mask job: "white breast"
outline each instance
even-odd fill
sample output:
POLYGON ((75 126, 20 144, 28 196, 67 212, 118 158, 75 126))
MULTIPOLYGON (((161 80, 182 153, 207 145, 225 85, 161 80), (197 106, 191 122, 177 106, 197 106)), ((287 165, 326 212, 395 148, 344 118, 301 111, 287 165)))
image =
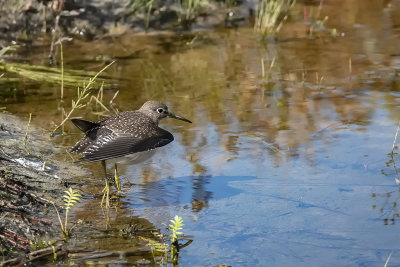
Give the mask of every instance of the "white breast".
POLYGON ((138 152, 133 154, 126 155, 126 156, 108 160, 107 159, 107 163, 115 163, 127 165, 131 165, 140 163, 145 161, 149 159, 155 154, 156 150, 154 149, 151 150, 142 152, 138 152))

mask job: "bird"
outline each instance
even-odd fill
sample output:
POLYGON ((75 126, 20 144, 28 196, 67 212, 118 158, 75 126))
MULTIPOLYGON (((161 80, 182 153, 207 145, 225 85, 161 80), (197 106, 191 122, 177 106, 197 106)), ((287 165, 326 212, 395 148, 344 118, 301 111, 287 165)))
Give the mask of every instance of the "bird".
POLYGON ((111 161, 115 163, 115 182, 118 192, 121 192, 120 181, 117 172, 117 163, 130 164, 136 164, 145 161, 155 153, 155 149, 166 145, 174 140, 173 135, 166 130, 159 127, 158 125, 161 120, 167 117, 191 123, 191 121, 183 117, 176 115, 169 111, 168 106, 160 101, 150 100, 146 102, 137 110, 121 112, 101 119, 96 121, 91 121, 75 118, 71 119, 72 123, 85 134, 70 150, 71 153, 80 153, 83 155, 77 162, 83 164, 97 162, 101 161, 104 170, 106 183, 102 203, 106 195, 108 199, 109 191, 106 168, 106 160, 111 161))

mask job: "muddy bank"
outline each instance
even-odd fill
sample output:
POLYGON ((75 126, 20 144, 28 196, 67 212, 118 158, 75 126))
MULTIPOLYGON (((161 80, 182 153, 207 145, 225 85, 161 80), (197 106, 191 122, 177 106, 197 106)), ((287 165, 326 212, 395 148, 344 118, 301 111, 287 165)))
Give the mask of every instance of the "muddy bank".
POLYGON ((78 187, 71 183, 70 177, 77 175, 83 175, 83 171, 78 167, 67 161, 54 160, 54 156, 62 148, 55 148, 49 139, 48 133, 37 127, 30 125, 26 136, 27 122, 8 114, 0 114, 0 247, 2 251, 1 265, 6 265, 41 259, 44 254, 54 255, 52 247, 47 248, 38 244, 44 241, 53 241, 56 250, 61 250, 64 242, 54 242, 61 239, 60 228, 55 209, 53 204, 58 205, 62 204, 62 196, 69 187, 78 187), (33 250, 29 242, 37 243, 37 248, 33 250))
POLYGON ((138 1, 126 0, 118 1, 108 0, 104 1, 92 0, 81 1, 67 0, 51 1, 29 0, 19 0, 15 1, 3 1, 0 5, 0 31, 5 45, 12 41, 18 40, 22 42, 33 40, 32 36, 37 36, 44 33, 50 33, 56 28, 63 35, 84 37, 90 39, 97 38, 107 35, 120 35, 127 32, 139 32, 157 30, 166 30, 177 31, 220 26, 232 27, 243 24, 252 13, 254 6, 253 1, 232 1, 232 4, 228 4, 223 1, 206 1, 198 7, 189 9, 175 0, 163 1, 138 1))
POLYGON ((108 216, 103 216, 100 206, 101 196, 101 189, 96 191, 97 182, 90 182, 85 179, 73 179, 88 176, 82 166, 76 165, 64 147, 56 147, 50 137, 49 132, 34 125, 33 119, 27 130, 28 120, 24 121, 13 115, 0 113, 0 247, 1 253, 0 266, 10 266, 31 263, 36 266, 41 266, 53 261, 62 264, 70 260, 76 262, 85 261, 87 257, 107 259, 126 257, 134 261, 152 262, 154 259, 140 236, 157 240, 161 233, 149 221, 135 216, 122 216, 123 211, 119 211, 119 216, 115 214, 121 200, 113 198, 112 202, 113 212, 107 212, 108 216), (83 195, 77 209, 70 212, 68 223, 68 230, 72 229, 70 238, 67 243, 62 234, 55 206, 57 206, 63 220, 65 215, 63 208, 63 197, 69 188, 77 189, 83 195), (100 238, 108 240, 103 242, 96 241, 100 238), (54 251, 58 256, 54 260, 54 251), (118 217, 118 225, 115 224, 118 217), (113 224, 111 228, 110 219, 113 224), (112 248, 110 252, 110 243, 112 248))

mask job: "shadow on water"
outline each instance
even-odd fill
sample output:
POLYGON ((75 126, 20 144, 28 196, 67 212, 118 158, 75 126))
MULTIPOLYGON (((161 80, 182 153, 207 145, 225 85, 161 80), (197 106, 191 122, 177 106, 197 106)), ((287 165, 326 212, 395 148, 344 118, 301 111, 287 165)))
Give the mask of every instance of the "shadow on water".
POLYGON ((187 177, 178 177, 161 179, 157 181, 135 186, 129 191, 128 199, 124 200, 133 205, 132 207, 144 206, 147 207, 181 206, 186 209, 190 209, 194 212, 198 212, 205 208, 207 208, 211 200, 216 200, 230 198, 243 192, 242 190, 229 186, 229 183, 234 182, 238 182, 245 183, 250 180, 255 179, 255 177, 235 177, 217 176, 213 177, 207 176, 191 176, 187 177), (141 202, 135 201, 135 198, 139 198, 141 202), (133 197, 130 202, 129 197, 133 197))

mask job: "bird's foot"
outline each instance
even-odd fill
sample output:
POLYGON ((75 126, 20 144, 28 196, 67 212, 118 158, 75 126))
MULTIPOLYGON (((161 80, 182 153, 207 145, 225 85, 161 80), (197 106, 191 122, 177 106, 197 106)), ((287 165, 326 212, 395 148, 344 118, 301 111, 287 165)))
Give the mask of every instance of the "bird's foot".
POLYGON ((114 184, 117 190, 117 194, 122 193, 121 190, 121 184, 117 169, 117 164, 115 164, 114 173, 114 178, 115 184, 114 184))

